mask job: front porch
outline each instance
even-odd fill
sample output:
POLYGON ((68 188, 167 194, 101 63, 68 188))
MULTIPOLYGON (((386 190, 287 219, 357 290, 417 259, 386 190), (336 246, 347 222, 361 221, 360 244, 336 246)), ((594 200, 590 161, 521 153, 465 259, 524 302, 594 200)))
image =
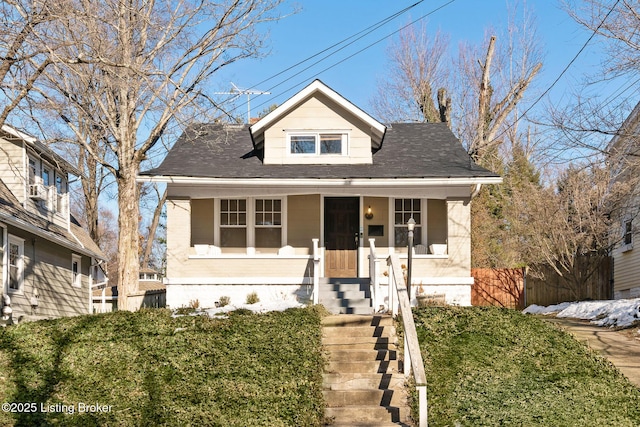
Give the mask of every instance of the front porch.
POLYGON ((412 192, 421 197, 392 197, 391 193, 404 196, 409 190, 394 188, 370 190, 356 196, 346 190, 326 189, 310 194, 294 188, 281 189, 265 188, 260 192, 235 189, 176 188, 174 197, 170 194, 167 205, 168 239, 167 266, 167 304, 172 307, 185 306, 196 300, 203 306, 214 306, 221 296, 231 297, 232 304, 242 304, 249 293, 256 292, 262 301, 277 299, 293 299, 318 303, 319 299, 318 283, 324 278, 353 278, 366 279, 371 283, 372 307, 376 311, 385 304, 386 291, 377 289, 388 283, 384 261, 391 254, 398 255, 402 263, 407 264, 407 220, 412 217, 416 222, 413 274, 414 291, 421 284, 426 293, 446 294, 448 304, 470 305, 470 241, 468 196, 463 197, 469 186, 457 188, 435 188, 412 192))

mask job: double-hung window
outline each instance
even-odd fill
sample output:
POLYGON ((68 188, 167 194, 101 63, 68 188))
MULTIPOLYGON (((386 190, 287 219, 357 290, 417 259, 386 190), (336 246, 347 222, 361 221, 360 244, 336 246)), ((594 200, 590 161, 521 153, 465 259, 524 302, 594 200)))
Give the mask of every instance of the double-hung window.
POLYGON ((72 272, 71 279, 72 286, 80 288, 82 285, 81 262, 81 256, 74 254, 72 256, 71 274, 72 272))
POLYGON ((303 134, 294 134, 289 136, 289 153, 295 155, 341 155, 346 154, 347 139, 347 135, 342 133, 307 133, 303 134))
POLYGON ((8 248, 9 278, 9 291, 14 292, 21 292, 24 279, 24 240, 9 235, 8 248))
POLYGON ((623 232, 622 251, 628 251, 633 249, 633 219, 626 219, 623 223, 623 232))
POLYGON ((245 199, 222 199, 220 202, 220 247, 246 247, 247 242, 246 238, 247 232, 247 203, 245 199))
POLYGON ((282 235, 282 203, 280 199, 255 199, 255 247, 262 248, 277 248, 281 247, 282 235))
POLYGON ((220 199, 219 233, 219 247, 236 248, 252 247, 257 248, 280 248, 283 244, 283 210, 284 202, 280 199, 269 199, 250 198, 246 199, 220 199))
POLYGON ((421 244, 422 226, 421 199, 395 199, 394 212, 394 223, 395 247, 406 247, 408 244, 408 230, 407 223, 411 217, 413 218, 416 224, 414 230, 414 244, 421 244))

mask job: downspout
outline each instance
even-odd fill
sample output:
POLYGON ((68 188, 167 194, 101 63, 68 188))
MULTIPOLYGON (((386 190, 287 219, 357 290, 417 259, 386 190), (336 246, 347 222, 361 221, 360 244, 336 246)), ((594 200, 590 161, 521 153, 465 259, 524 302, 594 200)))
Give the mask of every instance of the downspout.
POLYGON ((473 186, 473 189, 471 193, 471 199, 475 198, 481 190, 482 184, 478 183, 473 186))
POLYGON ((0 223, 0 226, 2 234, 2 277, 1 277, 2 295, 3 297, 8 295, 8 227, 4 224, 0 223))

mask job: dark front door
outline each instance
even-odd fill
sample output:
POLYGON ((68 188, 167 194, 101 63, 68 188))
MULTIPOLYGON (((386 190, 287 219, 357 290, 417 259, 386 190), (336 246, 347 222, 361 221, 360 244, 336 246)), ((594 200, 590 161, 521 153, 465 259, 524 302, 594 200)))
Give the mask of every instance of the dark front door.
POLYGON ((348 197, 326 197, 324 207, 325 277, 357 277, 357 255, 359 228, 359 199, 348 197))

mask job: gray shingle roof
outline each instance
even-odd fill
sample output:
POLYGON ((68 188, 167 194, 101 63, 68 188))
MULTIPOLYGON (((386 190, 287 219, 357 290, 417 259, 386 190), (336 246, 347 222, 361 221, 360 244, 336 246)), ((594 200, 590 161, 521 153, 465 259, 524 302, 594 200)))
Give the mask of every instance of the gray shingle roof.
POLYGON ((400 123, 389 125, 380 150, 373 154, 373 164, 352 165, 264 165, 261 160, 261 153, 254 151, 248 126, 225 126, 218 124, 206 124, 192 125, 182 134, 159 167, 140 173, 144 176, 167 176, 223 178, 452 178, 497 177, 498 175, 475 164, 468 155, 458 140, 444 123, 400 123))

